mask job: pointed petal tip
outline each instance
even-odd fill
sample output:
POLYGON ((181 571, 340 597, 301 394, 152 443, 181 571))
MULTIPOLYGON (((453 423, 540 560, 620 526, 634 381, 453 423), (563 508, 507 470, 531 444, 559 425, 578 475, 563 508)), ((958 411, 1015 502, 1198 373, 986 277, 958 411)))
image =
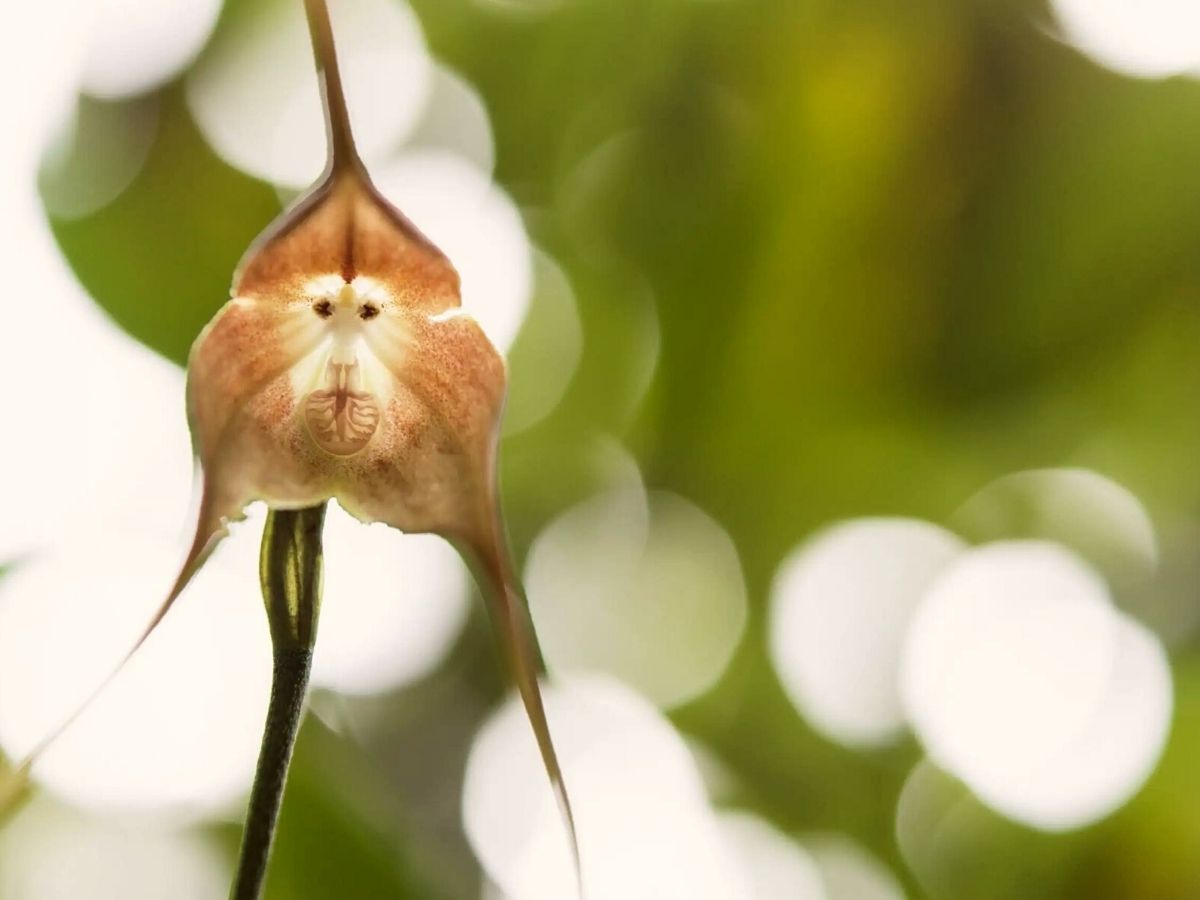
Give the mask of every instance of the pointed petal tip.
POLYGON ((30 782, 33 766, 53 746, 108 688, 157 629, 177 600, 227 532, 221 519, 212 520, 208 505, 202 499, 200 515, 195 538, 175 580, 163 601, 126 652, 88 695, 80 702, 49 732, 33 747, 9 774, 0 779, 0 816, 24 793, 30 782))
POLYGON ((557 803, 570 848, 579 900, 584 900, 584 884, 580 845, 573 807, 551 731, 539 680, 545 669, 537 644, 533 626, 520 584, 514 572, 497 510, 485 518, 486 524, 472 540, 463 541, 460 548, 475 570, 478 583, 488 605, 499 642, 505 651, 514 680, 535 738, 545 771, 557 803))

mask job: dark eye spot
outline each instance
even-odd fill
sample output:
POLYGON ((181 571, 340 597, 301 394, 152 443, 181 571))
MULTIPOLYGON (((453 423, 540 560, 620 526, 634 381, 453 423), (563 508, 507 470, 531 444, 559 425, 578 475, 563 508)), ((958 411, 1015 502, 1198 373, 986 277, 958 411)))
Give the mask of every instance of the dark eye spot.
POLYGON ((313 306, 313 310, 320 318, 329 318, 333 313, 333 308, 332 303, 326 299, 315 302, 313 306))
POLYGON ((359 314, 360 318, 364 320, 368 320, 373 318, 379 314, 379 308, 375 305, 371 303, 365 303, 360 307, 359 314))

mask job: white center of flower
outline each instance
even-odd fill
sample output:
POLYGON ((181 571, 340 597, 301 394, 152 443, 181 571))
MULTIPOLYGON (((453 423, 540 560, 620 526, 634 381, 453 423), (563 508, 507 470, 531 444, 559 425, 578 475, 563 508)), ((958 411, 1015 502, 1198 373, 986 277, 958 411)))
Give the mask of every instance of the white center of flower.
POLYGON ((315 350, 293 368, 292 379, 309 433, 320 448, 336 456, 350 456, 362 450, 376 432, 390 389, 390 375, 372 350, 372 345, 402 348, 406 337, 402 327, 390 317, 380 316, 388 297, 383 287, 372 279, 359 277, 348 283, 338 275, 327 275, 313 280, 308 287, 312 314, 321 321, 326 334, 315 350), (372 328, 386 332, 369 341, 368 333, 372 328))

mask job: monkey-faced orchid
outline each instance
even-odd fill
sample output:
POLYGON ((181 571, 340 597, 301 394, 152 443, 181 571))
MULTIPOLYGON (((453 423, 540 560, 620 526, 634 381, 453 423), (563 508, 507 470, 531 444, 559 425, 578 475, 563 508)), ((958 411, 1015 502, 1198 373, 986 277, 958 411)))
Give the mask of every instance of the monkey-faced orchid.
MULTIPOLYGON (((511 566, 499 515, 496 476, 497 440, 506 387, 505 363, 475 321, 460 307, 459 278, 451 262, 374 188, 354 146, 325 0, 305 0, 317 63, 321 71, 329 150, 327 169, 319 182, 261 235, 237 267, 231 298, 197 338, 188 362, 187 406, 203 484, 195 537, 178 578, 133 650, 149 636, 221 539, 250 503, 264 500, 271 511, 264 534, 260 573, 275 647, 275 680, 233 896, 256 897, 261 887, 311 659, 320 589, 321 531, 325 503, 332 498, 362 522, 383 522, 402 531, 440 534, 455 545, 471 565, 489 604, 578 858, 571 810, 543 708, 538 680, 540 664, 525 605, 511 566)), ((19 768, 26 773, 55 735, 50 735, 19 768)))

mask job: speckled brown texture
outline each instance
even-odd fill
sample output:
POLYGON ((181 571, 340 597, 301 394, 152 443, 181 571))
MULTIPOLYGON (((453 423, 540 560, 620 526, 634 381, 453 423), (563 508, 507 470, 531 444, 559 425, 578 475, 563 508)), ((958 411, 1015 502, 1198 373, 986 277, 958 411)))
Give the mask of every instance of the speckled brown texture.
POLYGON ((314 273, 339 273, 348 281, 361 274, 387 280, 405 306, 432 314, 459 305, 459 276, 445 256, 360 175, 348 175, 330 181, 268 228, 243 259, 234 280, 233 297, 273 298, 283 289, 314 273))

